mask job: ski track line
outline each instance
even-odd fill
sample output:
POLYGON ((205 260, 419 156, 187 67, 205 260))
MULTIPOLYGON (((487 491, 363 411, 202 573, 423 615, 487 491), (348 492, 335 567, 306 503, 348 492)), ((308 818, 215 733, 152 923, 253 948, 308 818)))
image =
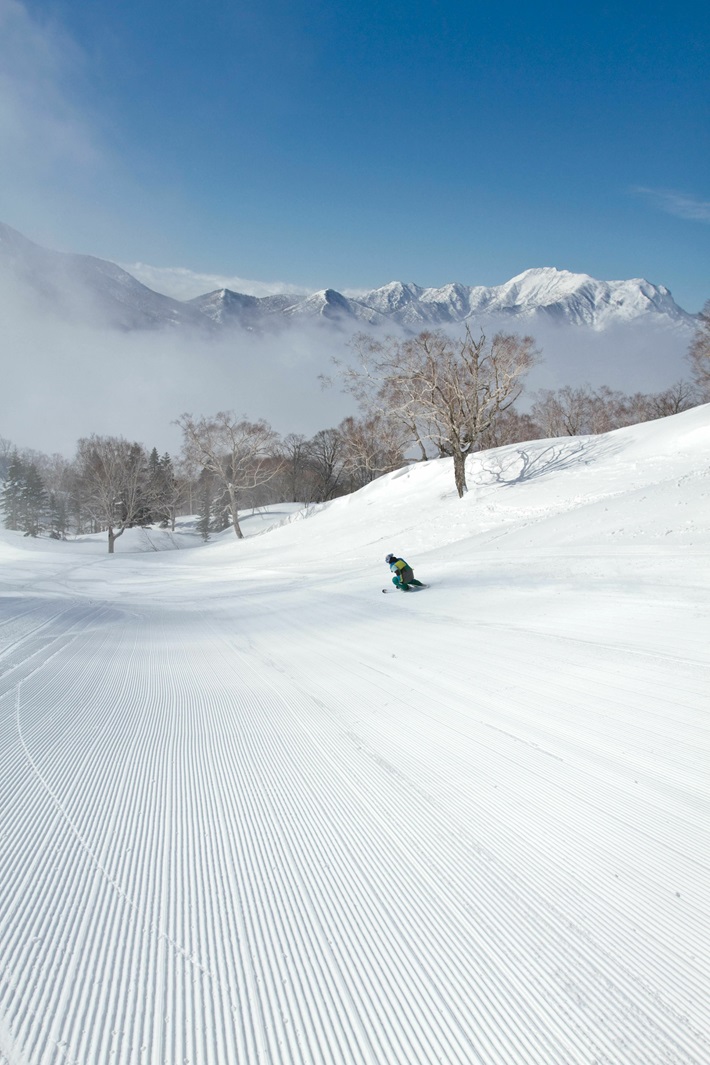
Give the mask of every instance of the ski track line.
MULTIPOLYGON (((266 869, 264 878, 257 878, 256 883, 259 883, 265 880, 267 882, 273 878, 268 874, 268 869, 266 869)), ((245 820, 247 825, 258 823, 258 818, 256 815, 245 820)), ((254 793, 258 795, 261 789, 262 793, 264 791, 263 786, 260 790, 258 780, 255 783, 254 793)), ((267 942, 262 944, 264 950, 269 954, 269 944, 267 942)), ((261 928, 265 927, 264 921, 262 921, 257 923, 257 928, 261 928)), ((327 1060, 326 1055, 323 1060, 327 1060)))
MULTIPOLYGON (((269 869, 265 867, 262 878, 257 878, 256 883, 264 882, 269 883, 273 878, 273 871, 270 873, 269 869)), ((247 791, 247 795, 253 794, 257 795, 264 790, 259 784, 258 777, 254 782, 254 788, 247 791)), ((247 826, 259 823, 259 818, 255 810, 255 814, 244 821, 247 826)), ((283 907, 283 903, 279 904, 278 900, 279 896, 275 895, 272 905, 283 907)), ((270 949, 268 943, 262 943, 262 949, 269 953, 270 949)), ((264 922, 262 921, 257 923, 256 928, 260 928, 264 926, 264 922)), ((328 1060, 328 1054, 324 1052, 322 1060, 328 1060)), ((259 836, 256 837, 258 842, 259 836)), ((287 913, 288 909, 283 912, 287 913)), ((254 904, 258 905, 258 901, 254 904)))
MULTIPOLYGON (((515 729, 512 723, 510 727, 502 732, 502 737, 506 738, 513 741, 518 745, 522 741, 523 748, 528 747, 532 747, 540 751, 541 755, 547 753, 540 745, 537 741, 537 735, 535 740, 530 741, 522 736, 515 735, 515 729)), ((576 766, 575 772, 579 772, 581 767, 588 774, 590 766, 582 764, 580 767, 578 754, 581 753, 588 759, 590 751, 577 751, 576 748, 570 748, 565 753, 564 746, 561 750, 564 756, 564 761, 570 762, 576 766)), ((702 823, 699 812, 689 808, 687 795, 678 792, 677 787, 672 790, 678 798, 683 802, 682 813, 686 821, 690 818, 694 817, 700 827, 702 823)), ((603 747, 598 747, 599 754, 594 758, 594 763, 603 768, 612 764, 604 754, 603 747)), ((493 703, 496 719, 499 720, 504 719, 506 711, 505 703, 499 705, 493 703)), ((640 781, 631 781, 628 785, 623 780, 615 782, 617 787, 625 787, 629 795, 640 781)), ((473 720, 473 728, 475 729, 481 724, 488 728, 492 728, 492 725, 488 722, 476 720, 477 716, 473 720)), ((530 716, 529 711, 525 710, 525 720, 520 719, 521 724, 529 731, 529 722, 530 716)), ((449 712, 449 720, 442 718, 442 724, 445 729, 450 729, 452 724, 451 715, 449 712)), ((441 733, 437 736, 433 737, 433 742, 441 744, 443 742, 441 733)), ((407 686, 408 690, 407 697, 410 698, 411 691, 415 690, 413 685, 408 682, 407 686)), ((524 760, 527 756, 527 752, 523 749, 518 760, 524 760)), ((690 741, 687 745, 687 751, 694 751, 694 746, 690 741)), ((469 714, 469 723, 468 732, 471 733, 471 723, 469 714)), ((437 697, 440 704, 442 701, 442 697, 439 693, 437 697)), ((443 704, 446 705, 446 694, 444 693, 443 700, 443 704)), ((478 737, 477 742, 480 744, 482 738, 478 737)), ((499 729, 496 727, 493 731, 498 733, 499 729)), ((594 729, 595 740, 598 733, 594 729)), ((459 733, 465 736, 467 731, 459 733)), ((701 708, 699 703, 696 713, 701 708)), ((622 804, 618 809, 624 809, 622 804)), ((610 715, 606 714, 606 718, 609 719, 610 715)), ((459 718, 462 722, 464 719, 459 716, 459 718)), ((685 768, 687 769, 687 756, 685 768)), ((499 697, 496 702, 501 702, 499 697)), ((452 757, 456 753, 452 751, 452 757)), ((486 742, 484 737, 482 742, 486 742)), ((394 684, 391 689, 394 690, 394 684)), ((560 750, 559 743, 558 750, 560 750)), ((697 743, 695 747, 697 750, 697 743)))
MULTIPOLYGON (((387 933, 387 924, 383 928, 382 933, 383 935, 387 933)), ((357 863, 355 863, 353 867, 354 869, 358 869, 357 863)), ((464 1056, 463 1060, 467 1060, 467 1056, 464 1056)), ((455 1060, 459 1060, 457 1055, 455 1060)), ((406 1048, 405 1048, 404 1052, 407 1053, 406 1048)), ((408 1056, 405 1060, 409 1060, 408 1056)), ((399 1055, 397 1060, 400 1060, 399 1055)), ((352 945, 355 947, 357 944, 352 945)))
MULTIPOLYGON (((27 660, 40 653, 54 643, 66 642, 70 634, 66 632, 64 626, 58 635, 48 631, 53 627, 58 627, 58 622, 66 618, 71 626, 84 615, 86 611, 77 611, 69 609, 65 606, 54 610, 49 617, 43 616, 37 620, 36 615, 40 613, 40 607, 32 606, 14 617, 10 614, 6 619, 0 621, 0 680, 4 675, 21 667, 27 660), (30 627, 17 623, 26 618, 35 622, 30 627)), ((6 608, 16 601, 0 598, 0 606, 6 608)))
MULTIPOLYGON (((177 885, 179 886, 183 878, 178 878, 176 881, 177 885)), ((92 1018, 89 1018, 88 1024, 90 1028, 90 1022, 92 1022, 92 1018)), ((72 828, 78 831, 75 825, 72 825, 72 828)), ((114 882, 114 887, 118 886, 114 882)), ((168 1058, 165 1060, 170 1060, 168 1055, 168 1058)), ((102 870, 104 873, 105 875, 105 870, 102 870)), ((51 794, 51 788, 50 791, 51 794)), ((36 770, 36 765, 35 768, 36 770)))
MULTIPOLYGON (((587 750, 561 746, 568 692, 587 707, 589 678, 569 662, 558 704, 545 724, 527 725, 522 681, 497 698, 492 661, 475 694, 452 680, 439 699, 432 670, 387 676, 385 651, 373 655, 382 671, 366 670, 344 643, 346 629, 323 607, 314 644, 305 625, 283 648, 274 635, 231 633, 207 614, 197 623, 144 608, 131 620, 90 627, 16 686, 14 712, 19 743, 5 755, 9 772, 0 790, 14 805, 1 838, 8 851, 12 904, 0 912, 1 999, 11 1037, 35 1065, 244 1062, 267 1065, 434 1065, 692 1065, 707 1059, 708 1043, 683 1013, 692 986, 702 1004, 703 979, 671 944, 635 935, 627 914, 646 894, 648 927, 655 914, 657 887, 630 883, 627 905, 610 900, 603 870, 588 884, 585 851, 600 853, 601 837, 573 841, 574 811, 587 806, 590 828, 599 833, 615 812, 601 785, 612 783, 630 798, 631 786, 613 777, 614 722, 632 693, 602 683, 587 750), (568 846, 572 871, 539 840, 521 838, 525 797, 533 797, 547 778, 537 767, 550 745, 560 767, 548 787, 566 794, 573 810, 558 840, 568 846), (491 727, 502 709, 508 713, 507 732, 491 727), (340 670, 325 668, 338 651, 340 670)), ((673 830, 653 834, 624 856, 628 875, 641 868, 655 840, 667 847, 673 830)), ((667 764, 692 774, 692 717, 667 764)), ((542 667, 531 651, 521 668, 542 685, 542 667)), ((674 927, 683 945, 695 923, 679 917, 674 927)), ((651 739, 640 740, 651 785, 653 768, 651 739)), ((372 634, 373 646, 387 647, 385 627, 372 634)), ((683 822, 684 796, 679 794, 675 835, 683 822)), ((487 650, 501 656, 496 635, 487 650)))
MULTIPOLYGON (((40 782, 91 861, 120 899, 132 909, 137 910, 136 904, 108 871, 85 838, 82 832, 54 790, 47 781, 40 770, 27 745, 23 731, 20 716, 20 684, 17 689, 16 721, 21 746, 35 776, 40 782)), ((183 955, 192 965, 207 971, 178 944, 162 932, 153 924, 147 930, 152 934, 165 939, 176 952, 183 955)), ((30 1012, 37 1012, 31 1005, 30 1012)), ((212 978, 213 974, 207 974, 212 978)))

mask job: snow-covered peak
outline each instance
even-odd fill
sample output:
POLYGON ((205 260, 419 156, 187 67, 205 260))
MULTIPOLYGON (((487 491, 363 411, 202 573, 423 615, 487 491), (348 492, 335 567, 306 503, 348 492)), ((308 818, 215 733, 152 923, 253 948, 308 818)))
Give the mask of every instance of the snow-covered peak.
POLYGON ((615 323, 626 322, 652 314, 663 316, 675 322, 691 323, 692 318, 675 303, 668 289, 638 278, 624 281, 601 281, 583 273, 576 273, 550 266, 527 269, 499 286, 468 286, 455 282, 433 289, 395 281, 359 297, 361 303, 378 311, 400 324, 411 327, 457 323, 473 318, 479 321, 488 318, 544 318, 562 323, 585 325, 598 330, 615 323))
POLYGON ((470 320, 483 326, 510 319, 546 321, 603 330, 612 325, 640 321, 691 328, 695 319, 677 305, 668 289, 641 278, 608 281, 550 266, 527 269, 499 286, 470 286, 458 283, 426 288, 397 280, 350 298, 332 288, 324 288, 305 297, 288 293, 257 297, 223 288, 183 303, 152 291, 115 264, 89 256, 53 252, 35 245, 11 228, 0 224, 0 265, 31 284, 41 300, 68 303, 67 289, 71 289, 72 302, 81 308, 81 293, 89 293, 91 306, 111 324, 124 329, 158 328, 165 324, 241 325, 249 329, 273 328, 277 323, 307 319, 387 327, 396 324, 409 330, 454 325, 470 320))
POLYGON ((585 285, 598 283, 590 275, 575 273, 553 267, 536 267, 524 271, 498 287, 499 293, 513 294, 522 301, 539 301, 552 296, 556 298, 574 293, 585 285))
POLYGON ((587 324, 597 328, 603 328, 614 321, 628 321, 651 312, 662 314, 676 320, 690 317, 676 305, 666 286, 657 286, 641 278, 623 280, 601 281, 590 276, 550 267, 528 269, 495 289, 491 304, 502 310, 516 311, 525 317, 541 310, 567 321, 587 324))
POLYGON ((384 314, 398 311, 410 304, 418 301, 426 290, 414 284, 395 281, 367 293, 360 298, 360 302, 384 314))

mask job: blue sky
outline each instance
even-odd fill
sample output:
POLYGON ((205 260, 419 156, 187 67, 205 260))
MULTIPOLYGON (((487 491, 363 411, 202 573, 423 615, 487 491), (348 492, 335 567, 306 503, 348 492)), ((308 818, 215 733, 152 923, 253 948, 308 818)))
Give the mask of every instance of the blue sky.
POLYGON ((707 15, 663 3, 539 4, 491 3, 283 0, 243 2, 0 0, 0 134, 7 148, 0 161, 0 218, 41 243, 111 259, 204 274, 204 291, 214 276, 304 287, 371 288, 395 279, 427 285, 500 283, 529 267, 550 265, 608 279, 640 276, 669 286, 679 304, 694 312, 710 297, 710 99, 707 15))

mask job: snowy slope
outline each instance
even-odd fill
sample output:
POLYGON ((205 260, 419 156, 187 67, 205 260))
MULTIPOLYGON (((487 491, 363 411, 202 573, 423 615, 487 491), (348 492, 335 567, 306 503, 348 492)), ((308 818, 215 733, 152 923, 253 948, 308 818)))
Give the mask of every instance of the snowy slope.
POLYGON ((0 538, 0 1062, 14 1065, 256 1062, 272 1065, 472 1065, 704 1065, 710 1058, 707 787, 710 583, 710 406, 601 437, 542 441, 481 454, 468 460, 469 494, 458 501, 448 459, 396 472, 360 492, 239 543, 230 534, 195 550, 154 551, 127 533, 111 559, 90 543, 33 543, 6 532, 0 538), (403 553, 431 588, 415 595, 382 594, 387 550, 403 553))

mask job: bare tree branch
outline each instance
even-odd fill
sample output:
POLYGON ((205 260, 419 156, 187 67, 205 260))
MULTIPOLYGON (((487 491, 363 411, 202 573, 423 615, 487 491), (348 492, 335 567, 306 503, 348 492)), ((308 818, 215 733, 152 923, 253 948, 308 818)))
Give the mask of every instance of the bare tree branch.
POLYGON ((147 457, 142 445, 121 438, 93 436, 78 440, 76 461, 78 476, 85 488, 84 506, 98 526, 108 530, 108 551, 113 554, 115 541, 126 529, 136 522, 144 505, 147 476, 147 457))
POLYGON ((229 502, 229 511, 236 537, 243 538, 238 516, 239 501, 246 491, 262 486, 280 473, 284 463, 277 451, 278 435, 263 419, 257 422, 236 419, 233 412, 222 411, 211 417, 194 418, 185 412, 176 422, 183 431, 183 451, 186 463, 194 469, 205 469, 214 475, 226 491, 229 502))
POLYGON ((532 337, 498 333, 489 342, 483 334, 475 339, 467 326, 464 336, 456 340, 441 331, 425 332, 405 340, 392 337, 379 341, 365 334, 356 335, 353 346, 358 358, 357 367, 340 367, 345 389, 354 396, 368 417, 380 416, 394 421, 407 430, 410 444, 418 446, 423 459, 428 457, 427 443, 434 445, 439 454, 453 457, 456 487, 460 497, 466 492, 465 460, 497 417, 514 403, 522 391, 523 377, 539 358, 532 337))

